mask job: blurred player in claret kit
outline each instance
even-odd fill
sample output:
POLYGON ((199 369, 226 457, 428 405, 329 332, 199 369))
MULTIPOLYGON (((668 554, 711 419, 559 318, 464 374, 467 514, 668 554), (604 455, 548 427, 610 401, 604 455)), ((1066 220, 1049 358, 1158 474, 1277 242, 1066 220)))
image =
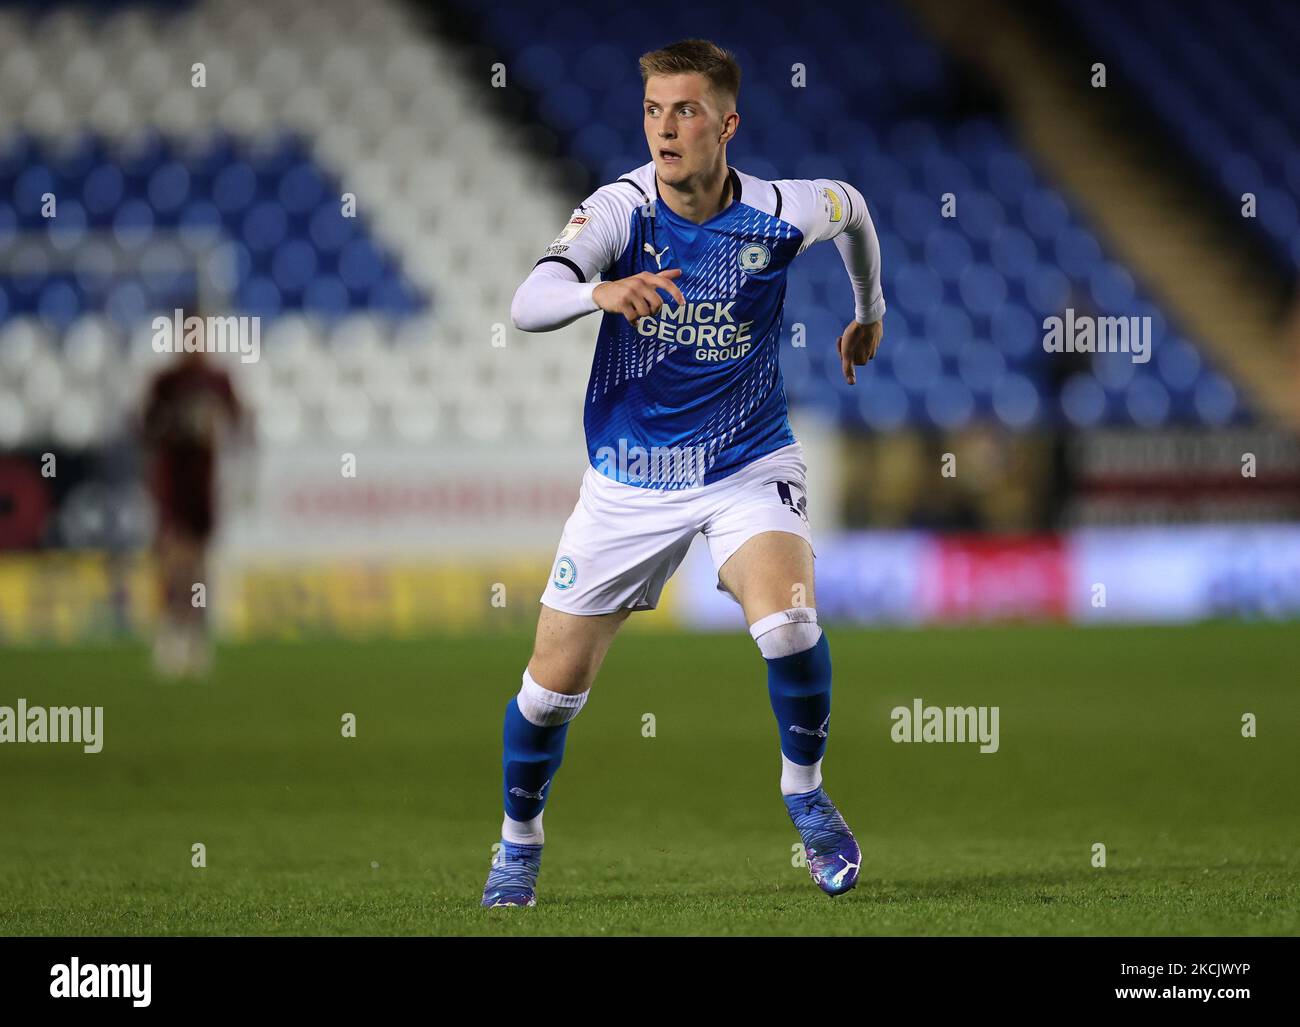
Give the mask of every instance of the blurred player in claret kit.
POLYGON ((782 796, 803 843, 814 882, 832 897, 855 886, 862 857, 853 835, 822 787, 821 767, 830 722, 831 664, 828 644, 817 623, 803 456, 789 426, 778 355, 787 269, 795 257, 817 241, 834 240, 848 271, 857 310, 836 343, 847 382, 875 355, 882 333, 879 244, 862 195, 849 183, 828 179, 765 181, 728 166, 725 148, 737 131, 740 69, 733 55, 704 40, 686 40, 642 56, 644 124, 651 160, 588 196, 515 294, 511 318, 522 331, 550 331, 603 310, 586 397, 585 426, 590 461, 576 506, 564 528, 521 688, 506 706, 504 733, 504 816, 502 836, 481 900, 485 906, 534 906, 543 844, 542 813, 560 765, 569 722, 580 712, 612 639, 629 612, 653 608, 697 533, 704 533, 718 574, 718 588, 737 600, 763 659, 780 739, 782 796))
POLYGON ((194 584, 207 584, 207 551, 217 524, 216 474, 220 443, 226 433, 239 428, 246 435, 247 417, 234 391, 229 375, 201 351, 182 352, 166 357, 169 363, 152 381, 144 406, 142 431, 149 458, 149 481, 156 512, 155 565, 159 583, 161 611, 154 649, 154 668, 164 677, 205 674, 210 666, 211 650, 206 604, 194 604, 194 584))

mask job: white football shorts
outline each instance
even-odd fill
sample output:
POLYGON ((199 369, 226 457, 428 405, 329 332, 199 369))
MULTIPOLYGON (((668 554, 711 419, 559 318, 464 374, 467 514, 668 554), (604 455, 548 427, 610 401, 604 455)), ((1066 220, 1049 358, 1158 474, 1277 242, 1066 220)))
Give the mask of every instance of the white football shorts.
POLYGON ((654 610, 666 583, 680 565, 697 533, 703 532, 717 570, 750 537, 768 531, 790 532, 811 542, 806 509, 806 470, 801 447, 797 442, 762 457, 723 479, 700 487, 671 490, 638 487, 613 480, 589 466, 583 477, 579 499, 563 530, 549 582, 540 600, 545 606, 578 616, 606 614, 623 609, 654 610))

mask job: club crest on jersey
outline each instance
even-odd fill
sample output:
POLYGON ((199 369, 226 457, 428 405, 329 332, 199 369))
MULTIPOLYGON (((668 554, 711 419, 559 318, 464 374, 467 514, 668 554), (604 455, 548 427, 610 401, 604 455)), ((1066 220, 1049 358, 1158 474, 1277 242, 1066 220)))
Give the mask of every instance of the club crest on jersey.
POLYGON ((741 270, 747 273, 754 273, 767 267, 770 261, 770 251, 764 244, 753 242, 741 247, 738 256, 738 263, 741 270))
POLYGON ((562 556, 557 562, 554 574, 553 583, 557 589, 566 590, 572 587, 576 581, 576 565, 572 559, 567 556, 562 556))

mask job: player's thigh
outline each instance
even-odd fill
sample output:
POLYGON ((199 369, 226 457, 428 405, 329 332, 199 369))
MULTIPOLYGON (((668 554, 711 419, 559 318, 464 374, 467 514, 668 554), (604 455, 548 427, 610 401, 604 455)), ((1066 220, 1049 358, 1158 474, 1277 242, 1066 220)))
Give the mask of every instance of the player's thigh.
POLYGON ((719 580, 741 604, 748 624, 752 624, 763 617, 799 606, 814 607, 814 562, 812 548, 802 535, 790 531, 768 530, 754 535, 745 541, 719 568, 719 580))
POLYGON ((618 629, 631 611, 626 609, 600 615, 577 615, 563 612, 543 605, 539 616, 533 652, 528 665, 529 672, 536 682, 549 690, 565 694, 577 694, 590 687, 618 629))

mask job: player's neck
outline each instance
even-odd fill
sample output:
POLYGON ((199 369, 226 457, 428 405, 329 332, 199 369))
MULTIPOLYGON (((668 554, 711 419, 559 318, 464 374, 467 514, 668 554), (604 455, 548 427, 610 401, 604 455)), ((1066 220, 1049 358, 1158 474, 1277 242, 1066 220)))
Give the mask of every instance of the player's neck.
POLYGON ((731 180, 727 164, 724 160, 708 181, 692 180, 679 187, 661 181, 656 174, 659 196, 676 215, 700 225, 724 210, 732 200, 731 180))

